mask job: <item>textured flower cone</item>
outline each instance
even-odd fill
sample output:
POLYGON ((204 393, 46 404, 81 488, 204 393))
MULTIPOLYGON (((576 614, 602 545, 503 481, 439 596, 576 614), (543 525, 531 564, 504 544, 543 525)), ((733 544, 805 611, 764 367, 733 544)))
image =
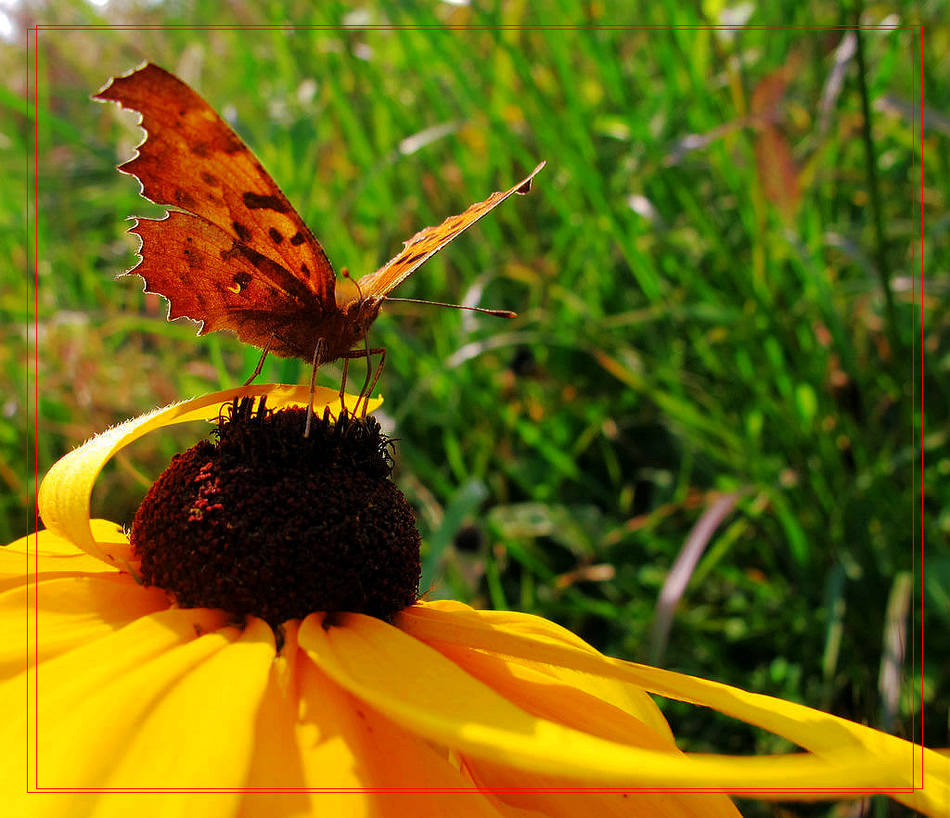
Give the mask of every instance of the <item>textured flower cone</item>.
MULTIPOLYGON (((727 793, 770 799, 816 800, 885 792, 926 815, 950 815, 950 763, 945 756, 822 712, 704 680, 605 657, 562 628, 535 616, 475 610, 455 602, 415 603, 387 621, 367 614, 317 612, 281 624, 279 652, 273 627, 262 619, 211 608, 177 608, 165 591, 137 583, 141 566, 119 526, 89 517, 89 497, 96 475, 114 453, 144 433, 182 420, 211 419, 237 395, 266 395, 270 407, 305 404, 308 390, 260 386, 220 393, 158 411, 113 428, 68 455, 51 469, 40 491, 40 510, 47 530, 0 550, 0 660, 5 708, 0 726, 7 757, 0 771, 4 816, 184 816, 429 815, 438 816, 615 815, 712 816, 737 814, 727 793), (649 692, 709 707, 786 737, 805 751, 781 756, 747 757, 682 754, 649 692)), ((335 393, 319 392, 326 405, 338 400, 335 393)))

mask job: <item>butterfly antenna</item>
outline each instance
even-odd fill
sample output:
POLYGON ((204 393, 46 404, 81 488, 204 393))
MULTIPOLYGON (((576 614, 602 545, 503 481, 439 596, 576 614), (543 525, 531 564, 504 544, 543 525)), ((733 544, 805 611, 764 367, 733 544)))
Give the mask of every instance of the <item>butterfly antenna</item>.
POLYGON ((416 303, 477 312, 497 317, 507 318, 511 319, 516 318, 518 314, 512 311, 506 310, 489 309, 471 306, 454 304, 417 299, 407 298, 390 297, 386 296, 383 300, 391 302, 416 303))
POLYGON ((362 301, 362 291, 358 280, 352 276, 347 267, 343 267, 341 270, 341 275, 346 279, 350 280, 355 286, 357 288, 358 298, 362 301))

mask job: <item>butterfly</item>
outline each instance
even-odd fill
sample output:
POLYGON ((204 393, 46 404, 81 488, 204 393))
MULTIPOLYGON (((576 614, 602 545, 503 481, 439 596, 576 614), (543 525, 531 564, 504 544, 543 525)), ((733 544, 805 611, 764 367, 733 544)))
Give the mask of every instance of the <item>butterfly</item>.
MULTIPOLYGON (((254 380, 268 353, 311 361, 315 366, 341 358, 366 357, 386 350, 369 348, 365 337, 388 294, 433 255, 513 193, 526 193, 544 161, 513 187, 496 193, 436 226, 424 228, 405 242, 402 250, 379 269, 358 279, 338 278, 323 248, 253 153, 203 98, 173 74, 149 62, 128 74, 111 79, 93 98, 139 112, 146 135, 135 156, 118 169, 139 179, 142 195, 155 203, 175 208, 162 219, 138 219, 129 230, 141 239, 140 260, 128 273, 143 277, 146 292, 161 294, 169 301, 168 320, 184 316, 201 322, 198 334, 231 329, 240 340, 264 349, 254 380), (353 350, 362 341, 365 349, 353 350)), ((484 310, 513 318, 513 312, 484 310)))

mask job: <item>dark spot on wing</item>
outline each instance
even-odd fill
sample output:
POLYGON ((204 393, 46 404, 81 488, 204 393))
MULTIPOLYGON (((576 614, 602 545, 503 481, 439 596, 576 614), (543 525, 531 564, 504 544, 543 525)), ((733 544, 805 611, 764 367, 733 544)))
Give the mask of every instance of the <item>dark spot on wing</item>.
POLYGON ((212 174, 206 171, 201 171, 200 175, 202 180, 208 185, 217 186, 220 184, 220 180, 212 174))
POLYGON ((288 208, 287 204, 278 197, 273 195, 263 195, 252 192, 243 192, 243 198, 244 204, 250 209, 269 209, 281 213, 287 212, 288 208))
POLYGON ((252 280, 252 276, 245 272, 239 272, 233 276, 233 281, 239 291, 244 290, 252 280))
POLYGON ((233 154, 247 150, 244 144, 237 135, 229 131, 222 139, 223 141, 217 146, 227 154, 233 154))
POLYGON ((196 206, 196 202, 193 196, 186 191, 177 188, 174 193, 175 204, 185 209, 193 210, 196 206))
POLYGON ((309 275, 310 271, 308 266, 304 263, 302 263, 300 267, 301 272, 306 276, 309 278, 309 275))
POLYGON ((278 230, 273 227, 269 227, 268 233, 271 239, 274 243, 278 245, 282 243, 284 237, 278 230))
POLYGON ((423 252, 417 253, 406 259, 404 263, 407 265, 412 265, 418 262, 426 256, 426 252, 424 250, 423 252))
POLYGON ((191 152, 198 157, 205 158, 209 156, 211 152, 211 149, 207 142, 194 142, 189 145, 191 152))
POLYGON ((232 225, 236 233, 241 240, 245 242, 249 240, 251 233, 247 227, 238 221, 233 221, 232 225))
POLYGON ((263 285, 276 287, 304 304, 308 310, 317 305, 323 306, 310 289, 294 275, 278 263, 258 252, 240 241, 234 240, 231 249, 220 251, 220 256, 223 261, 229 261, 236 258, 243 258, 263 275, 263 285))
MULTIPOLYGON (((203 269, 204 263, 201 254, 193 249, 185 247, 182 254, 191 270, 198 270, 203 269)), ((187 241, 191 241, 190 236, 187 241)))
POLYGON ((299 246, 305 242, 305 238, 298 230, 290 239, 290 243, 295 246, 299 246))

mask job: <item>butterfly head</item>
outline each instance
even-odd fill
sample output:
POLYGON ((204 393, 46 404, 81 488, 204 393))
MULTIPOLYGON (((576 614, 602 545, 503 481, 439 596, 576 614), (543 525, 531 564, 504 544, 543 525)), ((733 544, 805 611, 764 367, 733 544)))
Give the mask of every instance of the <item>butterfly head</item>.
POLYGON ((348 316, 359 333, 359 337, 363 337, 378 315, 382 304, 382 299, 374 296, 370 296, 356 299, 349 305, 348 316))

